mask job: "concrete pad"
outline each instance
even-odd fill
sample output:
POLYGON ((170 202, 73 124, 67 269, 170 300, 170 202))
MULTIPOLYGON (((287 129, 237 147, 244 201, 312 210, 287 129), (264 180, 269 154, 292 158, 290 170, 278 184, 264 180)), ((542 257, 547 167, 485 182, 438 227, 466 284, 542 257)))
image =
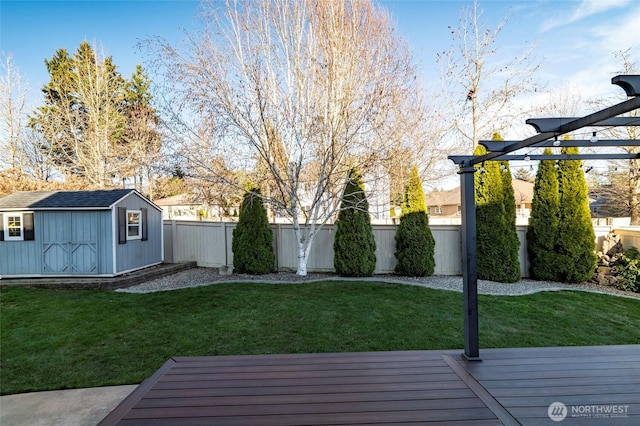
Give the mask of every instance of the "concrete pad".
POLYGON ((124 386, 117 386, 40 392, 0 396, 0 426, 70 426, 95 426, 125 398, 135 389, 138 385, 128 385, 124 386))

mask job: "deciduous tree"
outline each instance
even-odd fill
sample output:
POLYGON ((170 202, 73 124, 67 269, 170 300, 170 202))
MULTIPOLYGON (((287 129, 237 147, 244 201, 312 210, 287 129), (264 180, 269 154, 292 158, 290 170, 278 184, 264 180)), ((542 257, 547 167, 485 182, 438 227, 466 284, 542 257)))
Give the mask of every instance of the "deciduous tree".
POLYGON ((3 51, 1 68, 2 74, 0 77, 0 169, 19 169, 21 166, 21 153, 23 145, 24 131, 26 127, 27 118, 26 103, 26 88, 19 70, 15 65, 10 54, 5 55, 3 51))
POLYGON ((170 85, 164 94, 172 137, 182 147, 181 154, 189 161, 207 167, 201 153, 213 151, 223 156, 231 170, 252 171, 260 161, 270 180, 271 190, 263 195, 271 208, 292 220, 297 240, 298 275, 306 275, 308 255, 315 237, 322 226, 332 220, 339 210, 344 178, 352 167, 367 168, 374 159, 392 155, 396 146, 412 138, 425 113, 408 49, 395 31, 389 14, 369 1, 261 0, 243 2, 229 1, 209 1, 202 3, 204 31, 189 36, 186 47, 179 49, 158 38, 150 44, 157 52, 157 71, 170 85))
POLYGON ((507 21, 506 18, 497 23, 493 29, 483 21, 481 8, 478 0, 474 0, 472 4, 461 9, 458 25, 450 28, 452 39, 452 47, 436 57, 441 66, 441 78, 443 89, 443 98, 448 102, 451 125, 456 135, 465 141, 464 148, 473 151, 479 139, 489 137, 491 133, 504 127, 509 123, 514 122, 519 112, 513 100, 519 95, 536 90, 534 76, 539 66, 533 55, 534 46, 530 45, 509 58, 508 54, 503 54, 498 43, 499 37, 507 21))

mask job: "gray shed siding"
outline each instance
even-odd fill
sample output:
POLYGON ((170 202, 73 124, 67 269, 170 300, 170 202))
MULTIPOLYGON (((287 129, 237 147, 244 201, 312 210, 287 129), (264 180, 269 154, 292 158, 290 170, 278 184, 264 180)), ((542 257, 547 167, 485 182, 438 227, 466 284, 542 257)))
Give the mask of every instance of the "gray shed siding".
POLYGON ((160 263, 162 262, 163 258, 162 217, 162 211, 149 202, 133 193, 121 200, 114 206, 113 213, 113 224, 114 228, 113 237, 113 242, 115 249, 116 269, 115 273, 118 274, 125 272, 160 263), (118 230, 118 209, 120 206, 129 210, 138 210, 147 209, 147 217, 148 237, 148 241, 136 240, 129 240, 124 244, 119 244, 117 236, 118 230))
POLYGON ((113 263, 111 229, 111 210, 97 210, 95 211, 34 211, 34 231, 35 237, 33 241, 0 241, 0 276, 32 276, 87 275, 113 275, 113 263))
MULTIPOLYGON (((0 241, 0 277, 7 275, 28 274, 40 273, 42 264, 41 260, 41 242, 42 220, 40 214, 34 213, 34 221, 35 241, 0 241)), ((6 214, 4 211, 0 213, 6 214)))

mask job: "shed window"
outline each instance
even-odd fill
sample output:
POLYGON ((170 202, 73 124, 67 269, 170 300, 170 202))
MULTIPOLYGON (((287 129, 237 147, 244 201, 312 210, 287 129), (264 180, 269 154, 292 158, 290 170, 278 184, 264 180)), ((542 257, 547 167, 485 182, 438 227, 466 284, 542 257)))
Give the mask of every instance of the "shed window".
POLYGON ((0 241, 15 241, 34 240, 33 213, 6 213, 0 216, 2 227, 0 234, 0 241))
POLYGON ((141 211, 137 210, 127 210, 127 240, 142 239, 142 218, 141 211))

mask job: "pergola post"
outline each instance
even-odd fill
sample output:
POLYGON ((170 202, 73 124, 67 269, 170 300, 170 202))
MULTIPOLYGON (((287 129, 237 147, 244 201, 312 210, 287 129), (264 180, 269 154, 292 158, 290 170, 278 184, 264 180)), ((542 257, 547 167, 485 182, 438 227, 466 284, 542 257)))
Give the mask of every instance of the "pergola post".
POLYGON ((463 356, 468 360, 480 361, 479 352, 479 330, 478 309, 477 276, 476 215, 474 188, 474 174, 476 170, 473 166, 461 165, 459 173, 461 186, 461 213, 462 227, 461 231, 462 249, 463 293, 464 325, 464 351, 463 356))
MULTIPOLYGON (((599 154, 507 155, 520 149, 542 147, 551 145, 572 146, 599 146, 593 141, 553 141, 549 139, 586 127, 619 126, 632 126, 637 124, 634 118, 622 117, 617 116, 640 108, 640 75, 621 75, 613 78, 611 83, 621 86, 628 96, 633 98, 580 118, 564 118, 530 119, 526 122, 536 127, 539 133, 521 141, 502 142, 501 146, 496 146, 493 141, 482 141, 478 143, 492 147, 487 154, 480 156, 447 156, 460 168, 462 224, 461 230, 464 316, 464 356, 467 360, 480 361, 479 352, 479 334, 477 280, 476 213, 474 190, 474 165, 489 161, 503 160, 503 161, 528 159, 541 160, 549 160, 566 159, 571 160, 594 159, 627 159, 640 158, 640 154, 623 154, 619 153, 599 154)), ((637 146, 636 141, 624 140, 608 140, 602 146, 637 146)))

